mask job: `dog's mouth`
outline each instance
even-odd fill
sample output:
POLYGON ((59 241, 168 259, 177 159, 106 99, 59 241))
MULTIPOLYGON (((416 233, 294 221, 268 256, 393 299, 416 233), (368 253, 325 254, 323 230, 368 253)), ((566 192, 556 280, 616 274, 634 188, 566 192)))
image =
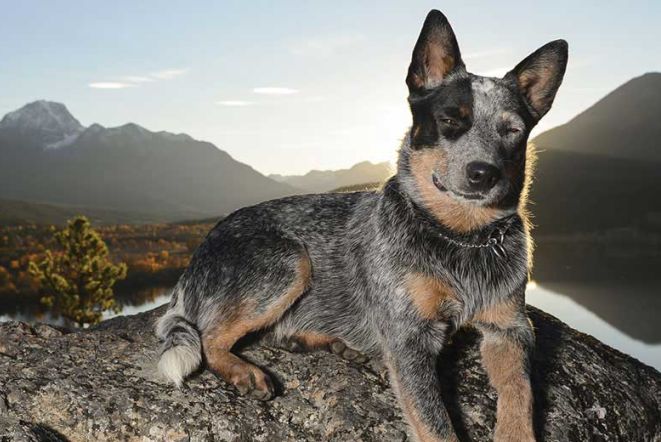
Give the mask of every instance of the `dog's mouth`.
POLYGON ((435 186, 442 192, 448 193, 455 197, 460 199, 476 201, 485 199, 485 196, 479 193, 464 193, 453 190, 448 188, 441 182, 440 178, 437 173, 432 173, 432 181, 435 186))

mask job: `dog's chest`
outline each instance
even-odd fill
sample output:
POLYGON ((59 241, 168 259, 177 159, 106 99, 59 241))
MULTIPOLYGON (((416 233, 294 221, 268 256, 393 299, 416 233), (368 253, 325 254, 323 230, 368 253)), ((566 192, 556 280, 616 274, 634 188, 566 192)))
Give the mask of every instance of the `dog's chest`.
POLYGON ((479 312, 509 299, 524 285, 527 278, 527 253, 525 236, 517 235, 502 242, 502 250, 495 250, 489 247, 479 248, 447 247, 438 253, 430 253, 427 258, 418 261, 418 265, 411 267, 404 272, 404 289, 413 306, 424 319, 448 319, 457 324, 464 322, 479 312))
POLYGON ((469 296, 474 292, 478 291, 495 296, 499 295, 510 286, 510 282, 518 283, 527 276, 527 252, 523 244, 513 244, 500 249, 490 248, 475 250, 464 253, 453 264, 443 268, 447 278, 454 282, 458 291, 465 296, 469 296))

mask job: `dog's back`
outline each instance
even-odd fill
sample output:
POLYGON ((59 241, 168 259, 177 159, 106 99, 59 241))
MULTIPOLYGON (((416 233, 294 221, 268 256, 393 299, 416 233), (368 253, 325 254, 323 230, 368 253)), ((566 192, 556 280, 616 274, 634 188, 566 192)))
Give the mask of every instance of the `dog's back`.
MULTIPOLYGON (((274 333, 279 337, 310 329, 318 333, 331 333, 350 342, 365 342, 358 325, 365 316, 355 306, 355 294, 350 280, 356 269, 355 258, 349 252, 352 238, 359 239, 370 234, 368 223, 378 201, 377 192, 355 192, 296 196, 279 199, 240 209, 218 223, 210 232, 191 258, 191 262, 174 289, 168 313, 158 322, 157 333, 164 343, 159 367, 163 374, 177 384, 200 365, 202 345, 200 337, 208 336, 243 308, 268 311, 270 305, 296 279, 301 260, 315 270, 306 275, 305 292, 312 286, 315 294, 299 299, 301 292, 285 303, 296 305, 291 308, 276 308, 280 313, 277 318, 258 319, 259 326, 242 325, 251 329, 261 328, 279 320, 274 333), (338 321, 338 313, 344 317, 344 321, 338 321)), ((365 345, 353 344, 366 350, 365 345)))

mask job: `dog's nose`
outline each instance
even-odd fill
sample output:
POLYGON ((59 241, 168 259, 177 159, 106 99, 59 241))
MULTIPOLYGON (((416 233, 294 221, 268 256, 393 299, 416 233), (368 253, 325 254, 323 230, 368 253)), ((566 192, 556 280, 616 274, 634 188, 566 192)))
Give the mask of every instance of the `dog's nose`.
POLYGON ((483 162, 472 162, 467 165, 466 170, 469 185, 471 190, 480 191, 487 191, 494 187, 500 178, 500 170, 493 165, 483 162))

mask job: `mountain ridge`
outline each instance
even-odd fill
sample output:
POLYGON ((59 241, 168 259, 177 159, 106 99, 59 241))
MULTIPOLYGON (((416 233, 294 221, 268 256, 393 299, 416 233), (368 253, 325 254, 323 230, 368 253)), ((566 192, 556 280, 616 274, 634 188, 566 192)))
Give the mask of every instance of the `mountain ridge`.
POLYGON ((332 170, 311 170, 303 175, 286 175, 272 174, 268 177, 277 181, 287 183, 295 187, 314 192, 326 192, 334 189, 353 186, 369 182, 383 182, 394 173, 392 166, 389 162, 373 163, 369 161, 362 161, 349 168, 332 170))
POLYGON ((245 205, 300 192, 292 186, 269 179, 248 165, 235 160, 226 152, 211 143, 196 140, 187 135, 161 131, 155 133, 133 122, 109 129, 95 123, 85 128, 71 115, 63 104, 41 100, 27 105, 4 116, 0 130, 0 198, 72 206, 81 206, 125 212, 137 212, 156 217, 162 221, 178 221, 187 219, 223 215, 245 205))
POLYGON ((618 87, 566 123, 548 130, 533 139, 533 143, 540 148, 598 154, 616 158, 625 158, 661 162, 661 125, 647 116, 661 116, 661 72, 649 72, 631 79, 618 87), (621 144, 625 139, 627 144, 621 144))

